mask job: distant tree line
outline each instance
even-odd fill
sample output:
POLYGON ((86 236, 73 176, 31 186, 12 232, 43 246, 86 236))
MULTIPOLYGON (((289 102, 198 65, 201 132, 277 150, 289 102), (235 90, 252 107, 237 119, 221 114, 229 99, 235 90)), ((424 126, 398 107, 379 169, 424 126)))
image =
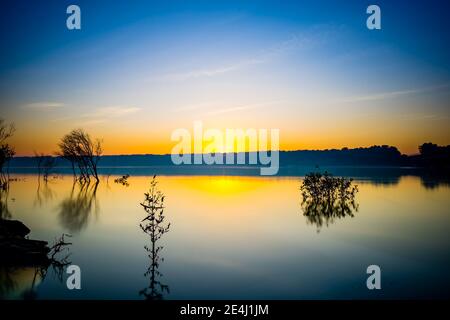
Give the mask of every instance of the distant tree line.
POLYGON ((450 168, 450 146, 440 146, 430 143, 423 143, 419 148, 419 154, 410 156, 402 154, 396 147, 384 145, 382 146, 373 146, 366 148, 355 148, 351 149, 347 148, 327 150, 315 150, 293 151, 280 152, 280 163, 283 165, 315 165, 320 166, 331 165, 340 166, 338 165, 351 166, 400 166, 423 167, 443 167, 450 168))
MULTIPOLYGON (((280 151, 280 166, 287 166, 383 166, 389 166, 396 167, 400 166, 423 167, 450 167, 450 158, 448 154, 438 150, 448 150, 448 146, 438 147, 438 149, 433 148, 429 151, 410 156, 401 154, 396 147, 388 146, 374 146, 366 148, 349 148, 325 150, 309 150, 287 151, 280 151)), ((102 166, 112 167, 123 166, 123 165, 139 167, 152 166, 173 166, 170 155, 159 155, 145 154, 143 155, 117 155, 101 156, 102 166)), ((77 158, 68 153, 65 161, 58 160, 58 166, 73 167, 73 171, 79 176, 78 172, 88 172, 84 169, 78 170, 78 163, 84 165, 83 161, 76 161, 77 158)), ((14 157, 13 162, 15 167, 29 167, 35 165, 33 158, 25 157, 14 157)), ((100 157, 95 156, 97 162, 100 157)), ((424 150, 429 150, 426 146, 424 150)))
POLYGON ((436 144, 430 143, 425 143, 419 146, 420 155, 416 158, 416 162, 421 166, 426 167, 449 167, 450 159, 450 145, 444 146, 439 146, 436 144))
POLYGON ((402 155, 398 149, 392 146, 383 145, 381 146, 373 146, 366 148, 350 148, 319 150, 305 150, 280 152, 280 164, 285 165, 315 165, 319 166, 330 165, 373 166, 391 166, 402 165, 407 162, 409 156, 402 155))

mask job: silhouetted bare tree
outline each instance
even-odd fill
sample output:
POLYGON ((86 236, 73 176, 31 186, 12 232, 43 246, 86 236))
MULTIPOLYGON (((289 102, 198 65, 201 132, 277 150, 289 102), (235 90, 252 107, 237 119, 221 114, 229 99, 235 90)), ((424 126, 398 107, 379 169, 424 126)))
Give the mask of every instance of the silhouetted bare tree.
POLYGON ((58 278, 62 283, 65 266, 66 267, 72 263, 69 259, 70 255, 69 245, 70 247, 72 243, 66 241, 66 237, 72 237, 68 234, 62 234, 60 237, 55 239, 53 244, 49 251, 48 255, 50 262, 50 264, 58 278))
POLYGON ((90 181, 92 176, 97 181, 99 181, 97 168, 98 162, 102 153, 102 149, 100 140, 92 141, 88 133, 85 132, 81 129, 72 130, 72 131, 63 137, 58 145, 60 150, 58 154, 71 163, 74 176, 76 176, 76 171, 75 167, 77 167, 79 174, 78 181, 90 181))
POLYGON ((5 142, 14 134, 15 128, 13 124, 7 124, 4 119, 0 119, 0 183, 0 187, 4 189, 8 188, 8 181, 9 179, 7 173, 4 172, 4 168, 7 163, 11 160, 15 153, 14 148, 5 142))
POLYGON ((157 279, 163 275, 159 271, 159 262, 164 260, 159 255, 163 247, 158 245, 157 242, 163 235, 169 231, 170 223, 166 225, 164 222, 164 201, 165 197, 162 192, 158 190, 156 176, 154 176, 150 184, 150 188, 148 192, 144 194, 145 198, 141 205, 148 215, 141 221, 140 226, 143 231, 150 236, 151 246, 144 246, 145 250, 149 253, 150 264, 144 276, 150 276, 150 283, 148 287, 140 291, 140 295, 143 295, 146 299, 153 300, 161 300, 165 291, 169 293, 169 287, 157 279))
POLYGON ((40 178, 42 171, 42 166, 44 158, 44 155, 38 152, 34 151, 34 157, 36 161, 36 163, 38 170, 38 183, 40 183, 40 178))
POLYGON ((45 182, 48 182, 48 178, 49 176, 52 172, 53 171, 56 164, 56 158, 48 155, 44 155, 43 153, 34 152, 38 168, 38 183, 40 183, 40 177, 42 173, 43 177, 43 178, 45 182))

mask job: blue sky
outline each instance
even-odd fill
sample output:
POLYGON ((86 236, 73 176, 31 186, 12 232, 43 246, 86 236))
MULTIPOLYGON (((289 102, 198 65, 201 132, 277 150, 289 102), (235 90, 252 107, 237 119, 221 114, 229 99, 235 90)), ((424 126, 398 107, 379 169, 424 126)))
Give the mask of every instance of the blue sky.
POLYGON ((212 127, 281 128, 281 146, 287 149, 314 149, 391 143, 407 153, 415 152, 418 144, 430 140, 443 144, 450 143, 448 126, 450 77, 448 1, 132 1, 80 1, 19 1, 2 4, 1 17, 0 88, 2 117, 15 122, 18 129, 15 139, 20 155, 36 150, 50 151, 62 134, 73 127, 83 127, 106 140, 106 153, 136 153, 169 152, 170 131, 180 127, 189 127, 193 120, 202 120, 212 127), (66 8, 71 3, 81 7, 82 30, 71 31, 66 28, 66 8), (368 4, 379 4, 382 14, 382 29, 371 31, 365 27, 368 4), (125 130, 130 136, 119 137, 125 130))

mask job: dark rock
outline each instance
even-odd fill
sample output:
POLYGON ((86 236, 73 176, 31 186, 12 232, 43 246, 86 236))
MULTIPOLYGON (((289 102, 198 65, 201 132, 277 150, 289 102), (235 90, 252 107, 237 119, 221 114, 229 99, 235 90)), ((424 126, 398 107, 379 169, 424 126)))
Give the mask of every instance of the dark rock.
POLYGON ((5 238, 23 238, 30 233, 30 229, 23 224, 22 222, 15 220, 10 220, 0 219, 0 239, 5 238))
POLYGON ((49 260, 47 256, 50 250, 46 241, 25 239, 25 236, 30 233, 30 229, 21 222, 20 221, 0 219, 0 265, 4 266, 11 265, 23 265, 21 266, 49 264, 49 260))

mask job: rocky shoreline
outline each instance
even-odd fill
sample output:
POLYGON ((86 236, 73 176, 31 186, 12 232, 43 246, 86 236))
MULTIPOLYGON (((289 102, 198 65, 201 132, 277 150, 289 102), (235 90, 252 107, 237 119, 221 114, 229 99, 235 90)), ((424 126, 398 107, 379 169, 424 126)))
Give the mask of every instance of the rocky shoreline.
POLYGON ((11 265, 17 266, 18 265, 24 266, 39 265, 47 265, 51 262, 48 256, 50 249, 46 241, 28 239, 28 234, 30 233, 30 229, 21 222, 17 220, 10 220, 0 219, 0 265, 4 266, 11 265))

